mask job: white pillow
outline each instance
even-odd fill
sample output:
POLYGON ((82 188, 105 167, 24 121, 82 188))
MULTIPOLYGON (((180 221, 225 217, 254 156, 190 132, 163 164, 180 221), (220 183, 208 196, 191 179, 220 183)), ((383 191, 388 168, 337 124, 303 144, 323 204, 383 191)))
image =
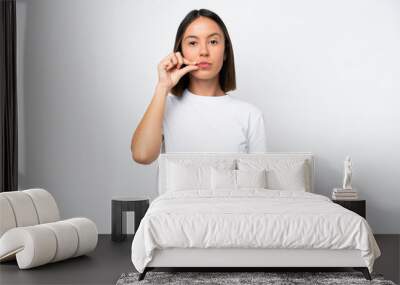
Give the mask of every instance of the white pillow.
POLYGON ((225 189, 238 190, 242 188, 267 188, 267 178, 265 169, 257 170, 239 170, 219 169, 211 168, 211 190, 225 189))
POLYGON ((262 169, 260 170, 236 170, 237 178, 237 187, 238 189, 243 188, 267 188, 267 173, 266 169, 262 169))
POLYGON ((211 189, 211 167, 218 169, 235 169, 235 160, 231 159, 227 160, 221 159, 215 160, 199 159, 181 158, 179 159, 171 159, 167 160, 166 171, 167 176, 166 179, 166 191, 177 191, 199 189, 211 189))
POLYGON ((246 170, 267 169, 267 188, 277 190, 311 191, 309 183, 310 184, 307 178, 308 173, 306 171, 306 161, 302 160, 292 159, 261 159, 239 158, 237 162, 239 170, 246 170))
POLYGON ((213 167, 211 169, 211 188, 212 190, 225 189, 232 189, 236 190, 236 170, 230 169, 217 169, 213 167))

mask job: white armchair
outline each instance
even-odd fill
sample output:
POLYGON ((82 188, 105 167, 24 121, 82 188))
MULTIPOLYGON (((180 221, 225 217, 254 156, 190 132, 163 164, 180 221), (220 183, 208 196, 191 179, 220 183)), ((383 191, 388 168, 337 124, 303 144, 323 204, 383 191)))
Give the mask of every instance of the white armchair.
POLYGON ((4 192, 0 193, 0 262, 12 260, 16 259, 20 269, 26 269, 83 255, 95 249, 98 241, 98 233, 97 228, 94 222, 86 218, 81 217, 61 220, 58 207, 52 195, 48 191, 38 188, 19 191, 4 192))

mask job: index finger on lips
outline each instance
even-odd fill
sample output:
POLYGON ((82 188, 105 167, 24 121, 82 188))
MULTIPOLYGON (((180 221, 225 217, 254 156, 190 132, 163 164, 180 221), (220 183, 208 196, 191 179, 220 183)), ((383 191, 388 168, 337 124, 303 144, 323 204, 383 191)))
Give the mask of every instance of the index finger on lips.
POLYGON ((183 58, 181 54, 179 53, 181 52, 176 52, 176 56, 178 60, 178 65, 177 67, 179 70, 182 65, 183 63, 183 58))
POLYGON ((174 66, 178 63, 178 61, 175 55, 175 53, 170 59, 170 60, 174 66))

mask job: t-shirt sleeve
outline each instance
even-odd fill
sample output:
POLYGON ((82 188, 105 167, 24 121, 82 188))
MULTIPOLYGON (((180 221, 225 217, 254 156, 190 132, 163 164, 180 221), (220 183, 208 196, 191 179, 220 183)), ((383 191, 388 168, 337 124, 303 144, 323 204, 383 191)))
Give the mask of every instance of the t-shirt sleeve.
POLYGON ((260 112, 253 114, 252 115, 250 121, 248 133, 248 153, 261 152, 267 152, 267 142, 265 124, 264 116, 262 112, 260 110, 260 112))

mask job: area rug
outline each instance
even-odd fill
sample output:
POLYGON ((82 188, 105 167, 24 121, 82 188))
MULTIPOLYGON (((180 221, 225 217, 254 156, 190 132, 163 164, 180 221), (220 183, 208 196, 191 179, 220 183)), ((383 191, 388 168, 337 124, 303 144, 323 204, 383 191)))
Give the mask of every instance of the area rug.
POLYGON ((384 279, 382 274, 371 274, 372 281, 366 280, 361 272, 167 272, 149 271, 143 280, 138 281, 139 273, 132 272, 130 273, 123 273, 115 285, 153 284, 161 285, 168 284, 174 285, 193 284, 211 284, 215 285, 220 284, 226 285, 239 284, 263 284, 272 285, 313 284, 345 285, 348 284, 368 284, 391 285, 396 285, 394 282, 384 279))

